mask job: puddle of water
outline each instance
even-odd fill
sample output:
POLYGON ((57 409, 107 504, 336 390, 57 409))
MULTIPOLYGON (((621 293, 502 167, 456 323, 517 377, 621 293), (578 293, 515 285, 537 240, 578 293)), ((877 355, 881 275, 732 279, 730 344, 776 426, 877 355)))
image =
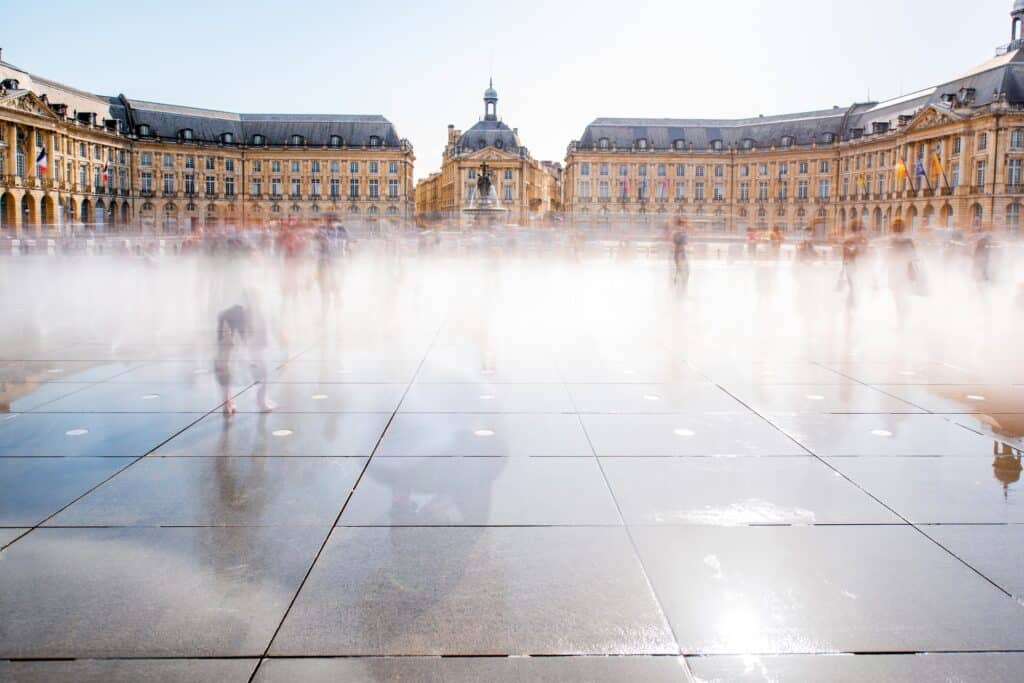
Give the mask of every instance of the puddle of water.
POLYGON ((72 429, 65 432, 66 436, 79 436, 87 434, 90 430, 83 428, 75 428, 77 429, 72 429))
POLYGON ((276 437, 284 437, 292 435, 294 431, 287 429, 279 429, 272 431, 272 435, 276 437))

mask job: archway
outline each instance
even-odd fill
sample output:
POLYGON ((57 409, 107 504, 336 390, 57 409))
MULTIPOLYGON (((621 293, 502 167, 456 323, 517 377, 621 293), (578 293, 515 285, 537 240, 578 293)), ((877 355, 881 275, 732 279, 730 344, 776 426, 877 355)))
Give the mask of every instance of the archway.
POLYGON ((117 204, 116 200, 111 200, 107 208, 107 222, 115 225, 118 223, 118 219, 117 204))
POLYGON ((918 228, 918 219, 919 215, 916 207, 912 206, 907 211, 906 220, 908 224, 908 230, 912 233, 916 232, 918 228))
POLYGON ((22 199, 21 204, 21 213, 23 226, 35 225, 38 224, 38 204, 35 198, 30 194, 25 194, 22 199))
POLYGON ((873 213, 872 222, 873 231, 880 234, 883 230, 883 216, 881 208, 876 207, 873 213))
POLYGON ((16 214, 17 208, 15 200, 11 193, 7 192, 0 195, 0 222, 3 226, 10 227, 15 226, 17 221, 16 214))
POLYGON ((929 204, 924 208, 923 215, 923 224, 926 229, 932 227, 935 212, 933 207, 929 204))
POLYGON ((122 224, 127 224, 130 220, 130 216, 129 207, 127 202, 123 202, 120 209, 121 215, 121 220, 122 224))
POLYGON ((942 208, 940 214, 940 219, 946 228, 953 228, 953 218, 954 214, 953 209, 947 202, 942 208))
POLYGON ((104 225, 106 216, 105 211, 105 207, 104 203, 102 199, 97 200, 94 213, 94 222, 100 225, 104 225))
POLYGON ((839 216, 840 229, 845 233, 847 226, 847 214, 845 208, 840 209, 839 216))
POLYGON ((980 203, 976 203, 971 207, 972 225, 976 230, 982 226, 983 216, 983 208, 980 203))
POLYGON ((81 200, 79 207, 79 219, 83 224, 87 224, 91 222, 91 218, 92 206, 90 201, 87 197, 81 200))
POLYGON ((45 225, 53 225, 57 223, 56 217, 55 204, 51 196, 49 195, 44 195, 41 201, 41 213, 42 223, 45 225))
POLYGON ((1015 233, 1019 231, 1021 218, 1021 204, 1016 202, 1015 202, 1007 206, 1006 213, 1006 229, 1015 233))

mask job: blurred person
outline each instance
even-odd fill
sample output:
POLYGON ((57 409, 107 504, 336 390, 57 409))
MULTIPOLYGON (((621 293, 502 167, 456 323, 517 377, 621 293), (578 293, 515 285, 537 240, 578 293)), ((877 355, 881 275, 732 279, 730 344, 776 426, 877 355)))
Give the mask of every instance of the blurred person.
POLYGON ((235 414, 236 409, 231 390, 233 357, 237 348, 246 354, 253 382, 258 383, 257 398, 258 407, 263 412, 270 412, 277 406, 267 398, 267 380, 268 369, 266 355, 269 339, 268 325, 262 307, 262 299, 258 292, 251 289, 246 291, 243 302, 222 311, 217 317, 217 351, 214 368, 217 380, 223 391, 223 412, 227 415, 235 414))
POLYGON ((980 287, 991 283, 993 279, 991 267, 991 253, 992 247, 991 238, 988 232, 983 231, 975 239, 971 249, 972 265, 972 274, 975 281, 980 287))
POLYGON ((893 297, 901 327, 906 323, 909 312, 909 298, 912 293, 921 293, 922 282, 920 270, 917 261, 915 241, 905 234, 905 223, 900 219, 896 219, 892 225, 893 236, 889 239, 888 270, 888 283, 893 297))
POLYGON ((778 227, 779 226, 774 226, 769 233, 768 238, 770 242, 770 246, 772 251, 772 257, 776 260, 778 260, 780 256, 782 246, 784 242, 784 237, 778 227))
POLYGON ((673 283, 679 296, 685 296, 689 278, 689 267, 687 255, 687 243, 688 241, 685 221, 680 220, 677 224, 677 228, 672 235, 674 268, 673 283))
POLYGON ((338 263, 338 257, 343 256, 347 241, 347 230, 339 224, 334 226, 321 228, 316 234, 316 255, 317 281, 320 292, 321 304, 321 322, 325 327, 330 309, 336 306, 340 298, 340 285, 337 273, 338 263))
POLYGON ((856 307, 860 290, 863 284, 864 259, 868 249, 868 241, 863 233, 863 225, 855 219, 850 225, 850 234, 843 241, 841 245, 842 260, 841 281, 848 290, 847 303, 847 309, 851 310, 856 307))

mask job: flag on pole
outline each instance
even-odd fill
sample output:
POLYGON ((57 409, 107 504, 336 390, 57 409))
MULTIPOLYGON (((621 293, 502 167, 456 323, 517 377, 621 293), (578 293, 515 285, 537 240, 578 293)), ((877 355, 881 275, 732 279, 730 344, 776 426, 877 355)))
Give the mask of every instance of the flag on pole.
POLYGON ((946 178, 943 166, 938 152, 934 152, 932 158, 931 169, 935 179, 936 186, 940 177, 946 182, 948 188, 948 181, 946 178))
POLYGON ((918 158, 915 169, 915 175, 918 185, 918 190, 920 187, 922 177, 931 190, 931 183, 926 172, 924 165, 923 158, 918 158))
POLYGON ((36 158, 36 164, 40 174, 44 176, 47 172, 48 166, 48 157, 46 147, 40 147, 39 152, 36 158))
POLYGON ((896 169, 896 190, 900 191, 903 182, 907 177, 908 174, 906 165, 904 159, 900 158, 897 162, 896 169))

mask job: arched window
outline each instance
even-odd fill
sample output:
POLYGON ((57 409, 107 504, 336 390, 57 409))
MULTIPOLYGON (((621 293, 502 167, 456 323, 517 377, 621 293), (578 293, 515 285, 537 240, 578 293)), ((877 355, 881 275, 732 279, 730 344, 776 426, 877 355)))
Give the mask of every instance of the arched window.
POLYGON ((713 140, 710 145, 711 149, 714 151, 722 151, 724 148, 724 144, 722 140, 713 140))
POLYGON ((341 147, 342 143, 342 139, 340 135, 331 135, 330 138, 330 143, 329 143, 331 147, 341 147))
POLYGON ((610 146, 610 142, 608 138, 602 137, 599 141, 599 145, 600 149, 608 149, 610 146))
POLYGON ((1007 206, 1006 217, 1007 229, 1015 232, 1018 231, 1020 225, 1021 211, 1021 205, 1018 203, 1014 203, 1007 206))
POLYGON ((685 150, 685 141, 682 139, 676 139, 673 143, 673 148, 676 150, 685 150))
POLYGON ((293 134, 290 138, 290 144, 296 146, 303 145, 303 136, 297 134, 293 134))
POLYGON ((495 141, 495 147, 499 149, 503 149, 503 142, 500 138, 495 141))
POLYGON ((972 218, 974 227, 980 227, 982 222, 983 216, 983 209, 981 205, 976 203, 972 208, 972 218))
POLYGON ((226 144, 232 144, 234 140, 233 134, 229 132, 224 132, 221 137, 222 142, 226 144))
POLYGON ((781 146, 785 148, 791 147, 793 143, 793 137, 788 135, 781 138, 781 146))
POLYGON ((265 144, 265 136, 261 134, 254 134, 252 137, 252 144, 255 146, 261 146, 265 144))
POLYGON ((380 137, 376 136, 370 136, 369 141, 369 147, 376 147, 380 146, 381 142, 380 137))
POLYGON ((754 145, 754 140, 747 138, 742 141, 742 149, 749 150, 753 149, 754 145))
POLYGON ((640 150, 647 150, 648 142, 646 138, 638 138, 636 141, 636 148, 640 150))
POLYGON ((823 133, 822 140, 823 144, 830 144, 834 143, 835 139, 835 135, 831 132, 823 133))
POLYGON ((139 124, 137 127, 137 134, 140 136, 149 136, 151 133, 151 127, 147 124, 139 124))
POLYGON ((185 128, 180 131, 180 139, 187 141, 193 140, 193 130, 189 128, 185 128))

